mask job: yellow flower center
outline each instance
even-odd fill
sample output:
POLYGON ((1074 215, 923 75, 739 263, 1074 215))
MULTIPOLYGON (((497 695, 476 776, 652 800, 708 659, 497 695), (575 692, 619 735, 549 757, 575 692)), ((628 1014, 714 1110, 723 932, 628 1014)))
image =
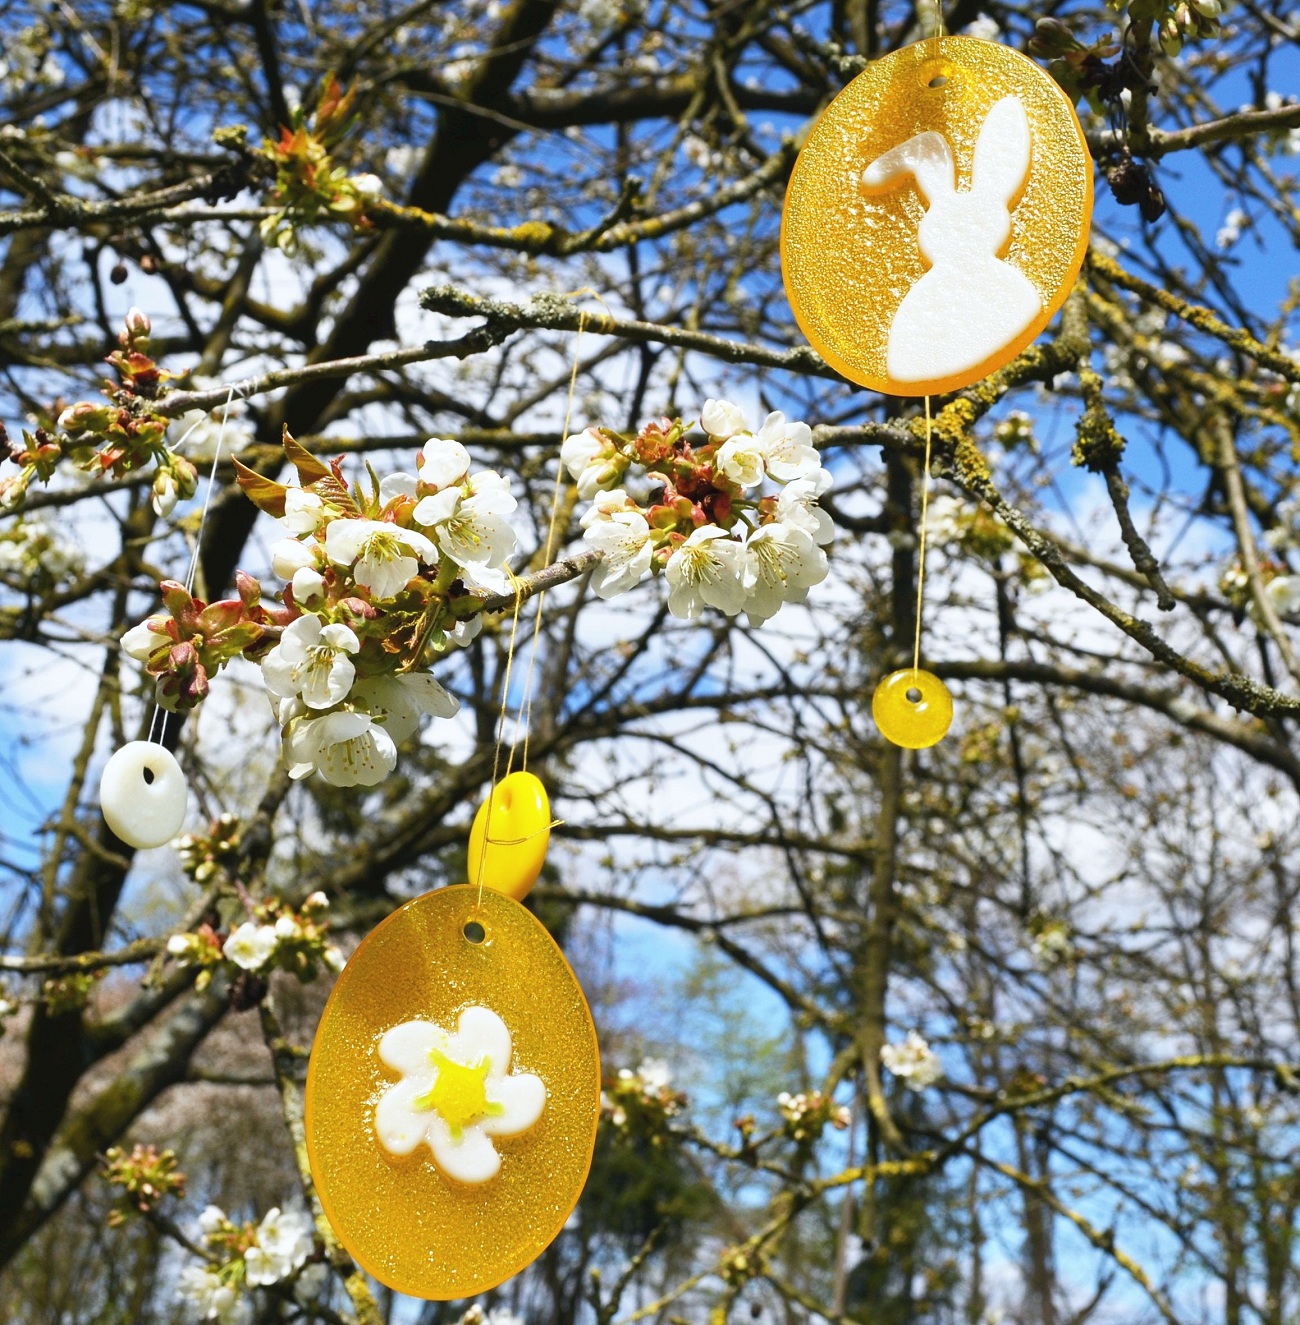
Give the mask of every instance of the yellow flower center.
POLYGON ((501 1116, 505 1111, 504 1105, 488 1100, 486 1092, 486 1078, 491 1060, 485 1055, 472 1065, 460 1063, 433 1047, 429 1055, 437 1070, 437 1076, 430 1090, 413 1101, 415 1109, 436 1111, 447 1123, 454 1141, 461 1141, 464 1128, 483 1118, 501 1116))

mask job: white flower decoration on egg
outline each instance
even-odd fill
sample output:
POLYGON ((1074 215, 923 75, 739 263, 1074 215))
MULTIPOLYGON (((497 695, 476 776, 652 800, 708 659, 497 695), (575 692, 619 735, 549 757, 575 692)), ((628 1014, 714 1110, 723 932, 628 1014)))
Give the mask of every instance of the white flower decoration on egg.
POLYGON ((509 1030, 497 1014, 479 1005, 462 1010, 454 1035, 425 1020, 407 1021, 387 1031, 378 1043, 382 1063, 401 1074, 401 1080, 386 1091, 375 1108, 375 1130, 382 1147, 394 1156, 408 1156, 422 1143, 429 1145, 437 1166, 446 1177, 465 1184, 483 1184, 497 1175, 501 1161, 491 1138, 518 1136, 538 1123, 546 1102, 546 1087, 536 1074, 511 1074, 512 1043, 509 1030))

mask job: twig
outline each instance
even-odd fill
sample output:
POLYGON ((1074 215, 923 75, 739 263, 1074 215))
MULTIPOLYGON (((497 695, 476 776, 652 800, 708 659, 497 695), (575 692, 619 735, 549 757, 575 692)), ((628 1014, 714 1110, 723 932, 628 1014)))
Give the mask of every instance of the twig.
POLYGON ((299 1053, 283 1032, 268 995, 259 1003, 259 1013, 264 1040, 270 1053, 286 1126, 292 1143, 302 1189, 312 1211, 317 1233, 325 1247, 329 1263, 340 1276, 355 1311, 358 1325, 383 1325, 383 1320, 363 1273, 343 1248, 324 1214, 314 1188, 307 1152, 303 1108, 303 1089, 298 1079, 299 1053))

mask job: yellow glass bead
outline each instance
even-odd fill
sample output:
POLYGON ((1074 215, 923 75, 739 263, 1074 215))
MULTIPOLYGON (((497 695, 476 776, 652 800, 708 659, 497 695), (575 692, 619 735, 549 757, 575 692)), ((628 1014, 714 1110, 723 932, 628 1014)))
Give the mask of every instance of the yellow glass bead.
POLYGON ((398 1292, 433 1300, 466 1299, 492 1289, 533 1261, 562 1230, 585 1184, 594 1148, 600 1105, 600 1059, 594 1026, 579 983, 550 934, 526 908, 500 893, 461 884, 426 894, 400 907, 365 938, 339 977, 324 1010, 309 1060, 305 1097, 306 1140, 312 1176, 324 1212, 345 1249, 367 1273, 398 1292))
POLYGON ((881 733, 893 744, 908 749, 920 749, 933 746, 947 734, 953 718, 953 702, 950 692, 938 677, 925 670, 906 668, 887 675, 878 686, 872 699, 872 715, 881 733))
POLYGON ((546 856, 552 819, 548 796, 542 782, 532 773, 514 772, 498 783, 478 810, 471 829, 468 856, 468 882, 522 900, 538 878, 546 856))
POLYGON ((785 288, 800 328, 828 363, 849 379, 874 390, 905 396, 941 394, 975 383, 1015 357, 1042 331, 1070 293, 1086 252, 1093 199, 1093 165, 1074 107, 1051 76, 1031 60, 997 41, 945 36, 909 45, 874 61, 839 93, 814 125, 793 169, 782 216, 781 251, 785 288))

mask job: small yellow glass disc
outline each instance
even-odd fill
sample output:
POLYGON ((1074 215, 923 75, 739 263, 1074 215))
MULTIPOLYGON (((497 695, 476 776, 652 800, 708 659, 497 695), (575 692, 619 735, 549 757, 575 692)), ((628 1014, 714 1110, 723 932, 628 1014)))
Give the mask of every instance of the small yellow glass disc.
POLYGON ((431 892, 400 907, 367 936, 338 978, 315 1037, 307 1078, 305 1120, 311 1170, 323 1209, 344 1247, 368 1273, 398 1292, 435 1301, 466 1298, 493 1288, 531 1263, 560 1232, 578 1200, 590 1167, 599 1113, 600 1065, 594 1026, 580 986, 552 937, 531 913, 504 894, 464 884, 431 892))
POLYGON ((1053 79, 1033 61, 996 41, 945 36, 910 45, 873 62, 834 99, 812 129, 793 170, 782 215, 781 252, 786 291, 801 330, 825 359, 849 379, 874 390, 908 396, 938 394, 974 383, 1009 361, 1035 338, 1065 301, 1086 253, 1093 197, 1092 161, 1073 106, 1053 79))
POLYGON ((933 746, 947 734, 953 718, 953 704, 950 692, 938 677, 926 670, 907 668, 887 675, 879 684, 873 696, 872 713, 879 730, 891 743, 907 749, 920 749, 933 746))

